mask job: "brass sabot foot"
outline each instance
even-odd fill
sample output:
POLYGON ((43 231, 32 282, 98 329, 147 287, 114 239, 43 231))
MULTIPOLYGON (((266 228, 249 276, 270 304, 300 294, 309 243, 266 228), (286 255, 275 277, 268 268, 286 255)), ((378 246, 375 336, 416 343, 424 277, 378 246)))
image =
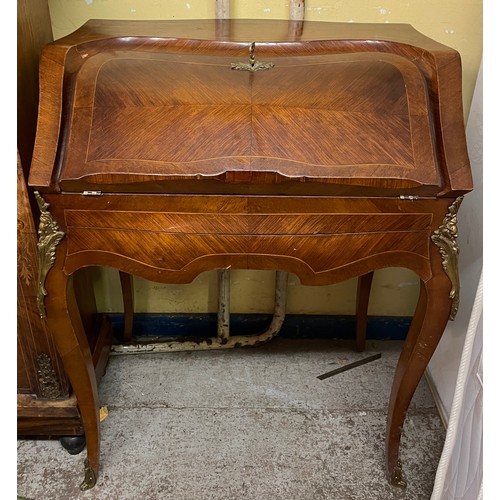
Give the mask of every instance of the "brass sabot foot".
POLYGON ((89 490, 95 486, 97 478, 95 473, 91 466, 90 465, 88 459, 86 459, 85 462, 84 466, 85 470, 85 476, 84 480, 80 485, 80 490, 83 491, 89 490))
POLYGON ((394 469, 391 478, 391 483, 393 486, 398 487, 404 489, 407 487, 407 482, 403 479, 402 470, 402 465, 400 461, 398 460, 397 464, 394 469))

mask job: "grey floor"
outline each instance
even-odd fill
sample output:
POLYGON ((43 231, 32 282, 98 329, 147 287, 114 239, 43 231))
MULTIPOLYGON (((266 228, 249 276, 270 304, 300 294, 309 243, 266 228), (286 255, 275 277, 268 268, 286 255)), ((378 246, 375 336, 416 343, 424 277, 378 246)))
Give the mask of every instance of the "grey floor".
POLYGON ((85 452, 75 456, 69 455, 57 441, 18 440, 18 495, 31 499, 99 499, 254 500, 288 499, 313 500, 328 499, 351 500, 429 499, 445 433, 427 384, 423 380, 414 397, 404 428, 401 455, 408 486, 404 491, 387 485, 384 474, 384 448, 386 409, 394 370, 402 342, 369 341, 365 353, 357 353, 348 345, 331 341, 277 339, 262 347, 236 350, 112 356, 100 387, 101 404, 110 412, 102 424, 101 455, 101 474, 94 489, 80 493, 78 486, 82 479, 85 452), (323 380, 316 377, 337 367, 382 352, 380 359, 323 380))

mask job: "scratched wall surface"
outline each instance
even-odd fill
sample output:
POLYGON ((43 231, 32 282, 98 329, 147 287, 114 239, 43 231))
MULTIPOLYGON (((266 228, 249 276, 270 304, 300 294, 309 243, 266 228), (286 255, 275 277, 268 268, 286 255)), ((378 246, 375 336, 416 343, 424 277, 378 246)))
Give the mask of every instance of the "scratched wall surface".
MULTIPOLYGON (((367 0, 360 2, 345 0, 305 0, 305 20, 348 22, 408 23, 424 34, 459 51, 462 57, 464 114, 467 118, 482 54, 482 0, 367 0)), ((91 18, 122 19, 168 19, 213 18, 215 14, 215 0, 174 1, 170 0, 48 0, 55 39, 69 34, 91 18)), ((136 312, 188 312, 193 313, 212 312, 216 310, 216 279, 214 271, 201 274, 191 285, 174 286, 152 283, 139 279, 135 279, 136 312)), ((296 314, 350 314, 354 313, 356 284, 355 280, 324 287, 304 287, 291 275, 289 284, 290 296, 287 311, 296 314)), ((417 277, 410 271, 400 268, 379 270, 375 275, 369 313, 376 315, 412 315, 419 290, 417 277)), ((235 312, 252 313, 272 311, 274 282, 272 272, 232 270, 231 310, 235 312)), ((289 2, 284 0, 230 0, 230 9, 232 18, 288 18, 289 2)), ((101 310, 113 313, 122 309, 118 273, 108 269, 95 269, 95 276, 98 303, 101 310)))

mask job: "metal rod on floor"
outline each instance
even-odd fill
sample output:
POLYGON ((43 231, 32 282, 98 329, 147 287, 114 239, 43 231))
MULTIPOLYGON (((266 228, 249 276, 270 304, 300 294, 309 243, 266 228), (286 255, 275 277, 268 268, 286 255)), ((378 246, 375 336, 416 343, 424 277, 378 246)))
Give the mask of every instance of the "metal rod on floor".
POLYGON ((318 380, 323 380, 337 374, 347 371, 351 369, 365 364, 378 359, 381 357, 380 353, 351 363, 338 368, 316 377, 318 380))
POLYGON ((217 271, 218 291, 218 302, 217 325, 217 338, 223 346, 228 342, 230 335, 230 268, 225 269, 220 269, 217 271))
POLYGON ((214 337, 206 339, 181 341, 176 340, 122 345, 122 344, 111 346, 111 354, 131 354, 182 351, 201 350, 222 349, 238 347, 255 346, 268 342, 280 331, 286 316, 287 291, 288 273, 283 271, 276 271, 275 299, 275 305, 273 317, 267 330, 261 334, 251 335, 229 336, 224 344, 219 337, 214 337))

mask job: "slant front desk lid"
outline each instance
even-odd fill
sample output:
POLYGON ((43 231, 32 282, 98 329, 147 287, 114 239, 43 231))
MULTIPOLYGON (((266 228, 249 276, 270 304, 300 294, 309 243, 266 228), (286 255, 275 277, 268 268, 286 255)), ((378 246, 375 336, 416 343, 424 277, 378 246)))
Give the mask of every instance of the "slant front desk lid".
POLYGON ((401 25, 240 20, 206 21, 90 21, 71 35, 45 47, 41 61, 40 113, 30 184, 42 190, 77 192, 84 190, 145 193, 246 193, 360 195, 384 196, 389 195, 454 196, 472 189, 465 139, 461 95, 461 67, 458 53, 422 35, 407 25, 401 25))

